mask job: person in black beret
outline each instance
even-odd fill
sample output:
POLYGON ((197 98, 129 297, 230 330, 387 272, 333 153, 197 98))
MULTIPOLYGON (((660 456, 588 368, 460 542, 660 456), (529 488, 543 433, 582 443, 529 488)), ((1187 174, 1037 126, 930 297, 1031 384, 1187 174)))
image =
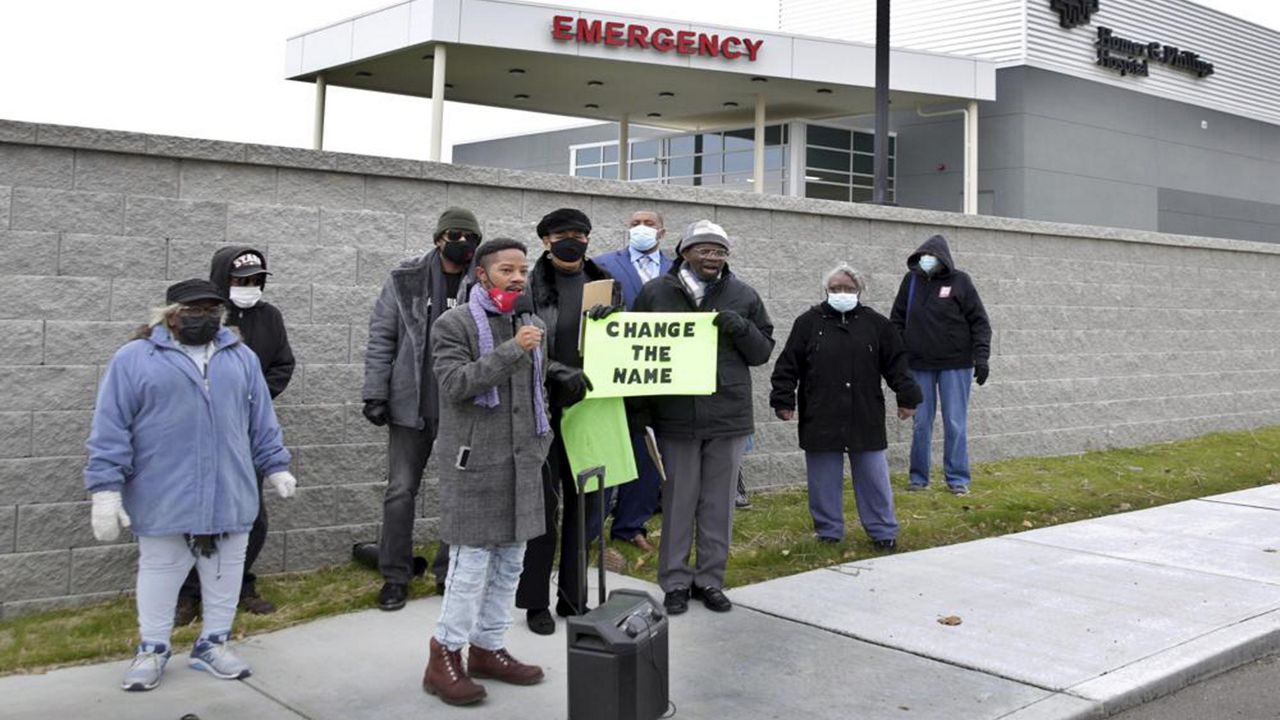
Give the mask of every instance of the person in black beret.
MULTIPOLYGON (((592 493, 580 499, 558 426, 565 408, 581 399, 587 387, 572 388, 566 392, 552 386, 550 399, 555 437, 546 459, 550 477, 544 489, 547 524, 547 533, 529 542, 515 605, 526 610, 528 626, 537 634, 554 634, 556 624, 550 612, 550 583, 557 543, 556 507, 558 495, 563 501, 560 529, 560 556, 556 613, 563 617, 582 613, 586 599, 579 597, 577 513, 585 506, 588 538, 600 535, 599 497, 592 493)), ((560 208, 545 215, 535 228, 546 250, 530 271, 528 292, 537 315, 548 331, 548 358, 571 368, 583 368, 578 348, 578 334, 583 312, 583 288, 586 283, 613 277, 586 256, 592 227, 589 216, 575 208, 560 208)), ((591 308, 592 315, 601 317, 623 306, 621 288, 615 281, 611 305, 591 308)))

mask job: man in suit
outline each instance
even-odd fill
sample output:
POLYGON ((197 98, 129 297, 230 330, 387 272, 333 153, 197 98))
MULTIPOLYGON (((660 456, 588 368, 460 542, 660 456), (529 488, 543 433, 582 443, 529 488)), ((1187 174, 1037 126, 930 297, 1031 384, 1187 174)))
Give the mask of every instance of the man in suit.
MULTIPOLYGON (((662 216, 656 211, 642 210, 633 213, 629 222, 627 247, 596 257, 595 262, 610 273, 621 284, 625 309, 630 310, 642 287, 651 280, 667 273, 672 265, 672 257, 660 250, 660 244, 666 235, 662 216)), ((643 434, 635 433, 632 439, 639 477, 636 481, 618 486, 611 530, 611 538, 630 542, 645 552, 652 552, 655 548, 647 541, 645 524, 658 509, 661 482, 659 474, 645 447, 643 434)))

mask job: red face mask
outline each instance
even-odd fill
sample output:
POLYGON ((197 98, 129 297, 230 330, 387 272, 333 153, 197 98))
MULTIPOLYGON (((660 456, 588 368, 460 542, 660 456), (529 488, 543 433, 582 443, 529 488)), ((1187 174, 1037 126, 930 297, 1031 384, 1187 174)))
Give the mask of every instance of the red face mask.
POLYGON ((521 293, 505 291, 495 287, 488 289, 488 294, 501 314, 510 314, 513 310, 517 299, 521 293))

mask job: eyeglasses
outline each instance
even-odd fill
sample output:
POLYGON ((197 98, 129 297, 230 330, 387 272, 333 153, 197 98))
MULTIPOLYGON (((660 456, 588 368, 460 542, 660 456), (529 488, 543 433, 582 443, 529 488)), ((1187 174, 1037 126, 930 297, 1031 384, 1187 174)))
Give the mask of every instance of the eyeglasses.
POLYGON ((720 248, 695 248, 688 251, 692 256, 701 259, 726 259, 730 254, 728 250, 720 248))
POLYGON ((222 305, 216 305, 212 306, 181 306, 178 310, 178 314, 183 317, 194 318, 213 316, 220 315, 224 309, 222 305))
POLYGON ((473 232, 460 230, 448 230, 443 234, 447 241, 452 242, 457 242, 463 240, 476 245, 479 241, 479 236, 473 232))

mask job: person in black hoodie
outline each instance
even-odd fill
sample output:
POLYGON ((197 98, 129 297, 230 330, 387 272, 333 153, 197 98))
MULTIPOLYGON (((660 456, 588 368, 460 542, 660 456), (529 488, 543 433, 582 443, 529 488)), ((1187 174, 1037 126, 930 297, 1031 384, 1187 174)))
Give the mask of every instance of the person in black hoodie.
POLYGON ((910 490, 924 490, 929 484, 933 419, 940 400, 944 429, 944 477, 953 495, 968 495, 971 483, 967 445, 967 418, 971 381, 983 386, 988 377, 991 335, 990 322, 978 292, 969 276, 956 268, 945 238, 934 234, 907 259, 908 272, 902 279, 890 319, 903 335, 913 376, 923 392, 923 400, 915 416, 910 461, 910 490))
POLYGON ((545 215, 535 229, 546 249, 530 271, 528 292, 534 311, 547 327, 548 382, 551 410, 551 426, 556 433, 545 464, 544 500, 547 532, 528 542, 515 606, 526 610, 526 620, 533 633, 554 634, 555 622, 550 613, 550 582, 559 534, 560 554, 556 613, 563 617, 582 614, 586 599, 579 596, 577 514, 585 509, 587 537, 600 535, 599 495, 591 493, 580 499, 559 428, 564 409, 580 400, 586 391, 578 338, 583 310, 590 310, 600 318, 623 305, 621 284, 614 282, 611 307, 582 308, 584 284, 605 279, 612 279, 612 275, 586 256, 592 226, 587 215, 576 209, 562 208, 545 215), (563 505, 559 527, 556 522, 557 505, 563 505))
POLYGON ((722 591, 729 551, 736 480, 747 441, 754 429, 753 397, 750 368, 766 364, 774 348, 773 326, 763 302, 756 291, 733 274, 728 267, 729 243, 724 229, 704 219, 687 227, 671 271, 645 285, 632 308, 636 312, 715 312, 714 324, 718 327, 717 384, 714 394, 703 396, 660 396, 628 399, 629 422, 636 428, 648 426, 654 429, 668 480, 662 494, 662 524, 658 579, 665 594, 664 605, 669 614, 685 613, 690 596, 700 598, 708 609, 722 613, 733 607, 722 591), (696 534, 697 568, 689 566, 690 552, 696 534))
POLYGON ((888 466, 884 400, 881 377, 895 393, 899 419, 911 418, 922 394, 911 376, 901 338, 889 320, 861 301, 866 297, 865 282, 852 267, 842 264, 828 273, 823 285, 827 300, 808 309, 795 322, 773 370, 770 404, 779 420, 794 420, 799 399, 799 445, 805 452, 810 511, 819 541, 838 543, 844 536, 843 496, 844 456, 848 455, 859 519, 874 545, 881 550, 894 550, 898 531, 888 466))
MULTIPOLYGON (((211 261, 210 280, 230 299, 225 324, 238 332, 246 345, 257 355, 272 399, 284 392, 290 382, 295 366, 295 360, 289 344, 283 316, 276 307, 261 298, 269 272, 264 254, 249 246, 228 246, 216 251, 211 261)), ((253 614, 270 614, 277 610, 272 603, 258 594, 252 566, 264 546, 268 528, 267 508, 260 498, 258 515, 249 534, 239 608, 253 614)), ((200 612, 201 593, 198 575, 193 568, 180 590, 175 619, 177 625, 190 624, 200 612)), ((258 476, 259 493, 264 479, 258 476)))

